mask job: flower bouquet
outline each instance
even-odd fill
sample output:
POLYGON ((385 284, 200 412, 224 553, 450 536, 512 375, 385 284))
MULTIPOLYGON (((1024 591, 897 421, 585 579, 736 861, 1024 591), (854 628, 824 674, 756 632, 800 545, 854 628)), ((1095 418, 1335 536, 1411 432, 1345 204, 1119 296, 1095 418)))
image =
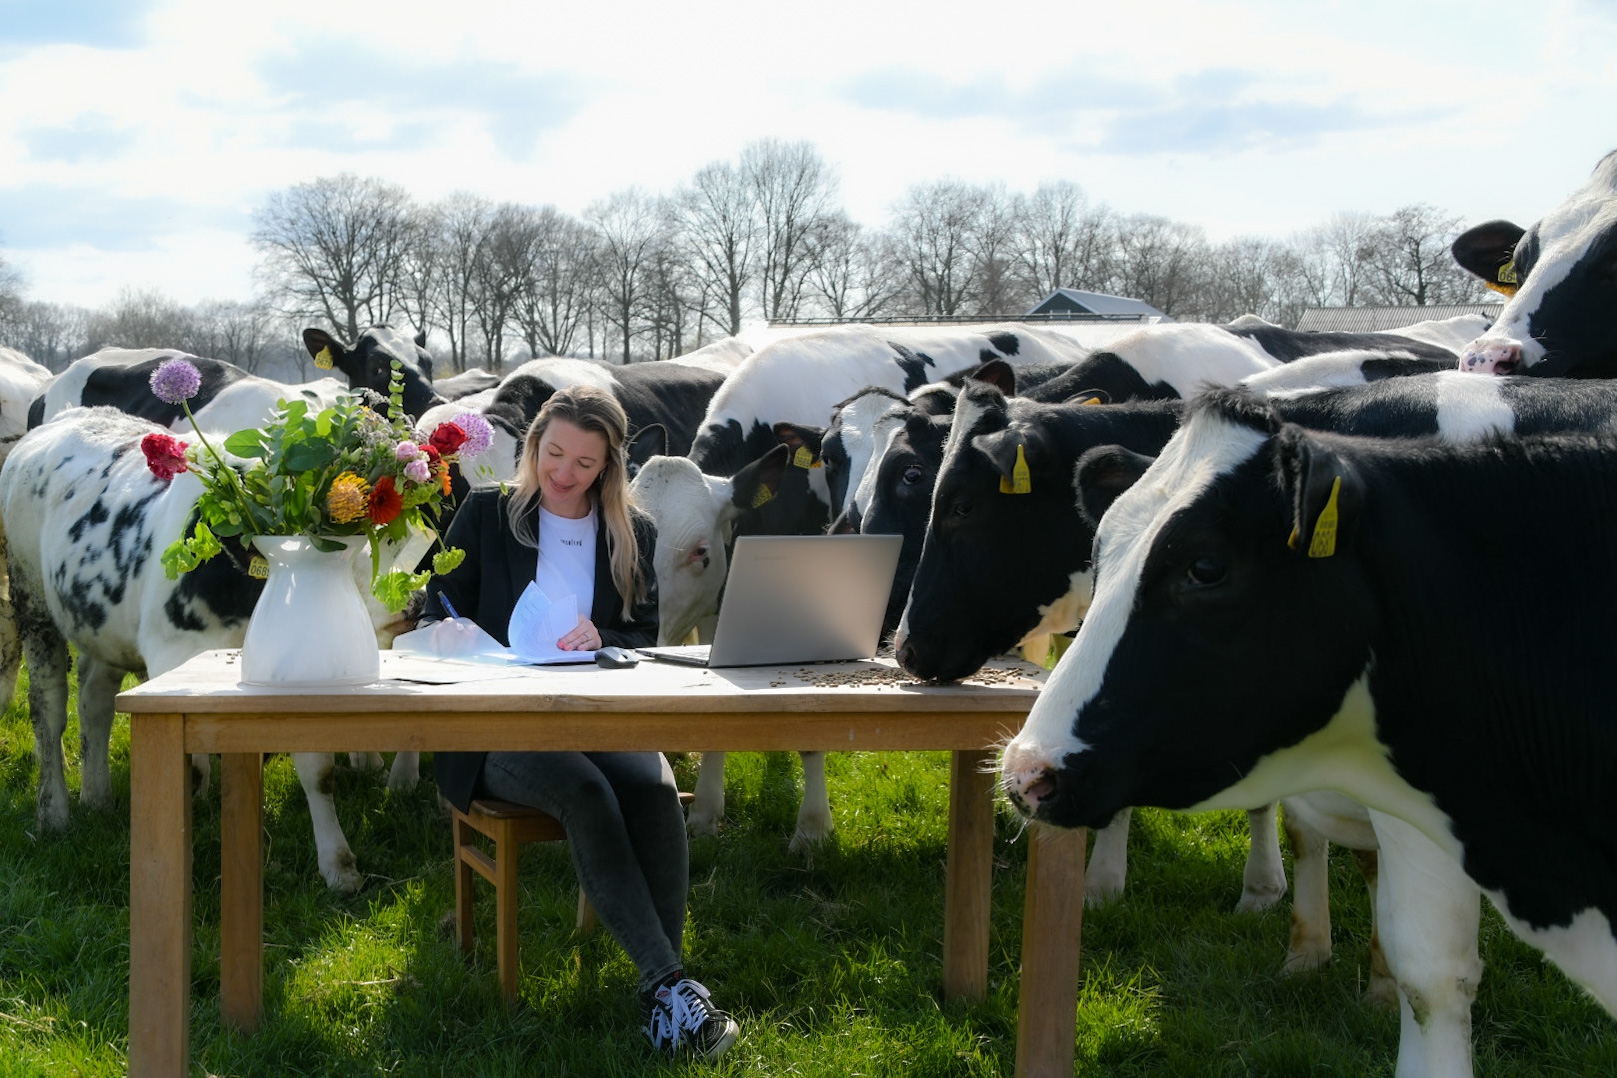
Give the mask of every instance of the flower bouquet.
MULTIPOLYGON (((221 540, 235 538, 245 545, 254 537, 306 535, 319 550, 342 551, 345 537, 365 536, 372 556, 372 592, 390 611, 402 611, 411 593, 425 585, 432 575, 450 572, 465 556, 459 549, 442 549, 425 572, 381 571, 382 542, 402 545, 413 530, 436 539, 439 519, 450 493, 449 466, 487 451, 493 434, 484 417, 471 411, 439 426, 425 442, 418 443, 402 408, 402 365, 395 359, 385 414, 375 409, 381 397, 369 391, 344 395, 335 406, 313 413, 302 400, 282 401, 264 428, 238 431, 214 445, 202 432, 187 402, 200 388, 200 372, 184 359, 172 359, 159 366, 150 379, 155 395, 184 409, 198 442, 191 446, 169 434, 151 433, 141 445, 151 471, 164 481, 191 470, 203 484, 193 531, 164 550, 161 561, 170 580, 193 569, 224 549, 221 540)), ((255 556, 250 573, 263 576, 268 568, 255 556)))

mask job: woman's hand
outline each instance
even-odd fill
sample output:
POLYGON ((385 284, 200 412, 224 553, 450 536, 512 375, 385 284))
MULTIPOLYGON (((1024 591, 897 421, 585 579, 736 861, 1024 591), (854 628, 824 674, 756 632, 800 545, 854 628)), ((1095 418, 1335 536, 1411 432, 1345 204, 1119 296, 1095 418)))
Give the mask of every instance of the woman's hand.
POLYGON ((563 650, 597 650, 602 647, 602 639, 598 630, 588 618, 581 618, 575 628, 557 641, 557 646, 563 650))

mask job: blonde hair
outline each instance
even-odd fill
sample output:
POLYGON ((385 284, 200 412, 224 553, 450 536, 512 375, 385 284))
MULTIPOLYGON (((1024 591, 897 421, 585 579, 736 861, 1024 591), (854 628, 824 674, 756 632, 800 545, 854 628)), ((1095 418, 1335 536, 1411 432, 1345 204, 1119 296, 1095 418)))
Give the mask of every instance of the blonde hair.
POLYGON ((626 446, 628 437, 628 419, 621 405, 609 392, 594 386, 579 385, 558 389, 543 405, 527 432, 507 512, 514 537, 523 545, 538 546, 533 509, 542 502, 538 447, 553 420, 564 420, 585 431, 601 434, 607 443, 606 461, 590 490, 605 528, 613 583, 623 601, 623 617, 632 617, 632 606, 645 600, 647 584, 640 571, 639 550, 631 513, 634 503, 628 484, 626 446))

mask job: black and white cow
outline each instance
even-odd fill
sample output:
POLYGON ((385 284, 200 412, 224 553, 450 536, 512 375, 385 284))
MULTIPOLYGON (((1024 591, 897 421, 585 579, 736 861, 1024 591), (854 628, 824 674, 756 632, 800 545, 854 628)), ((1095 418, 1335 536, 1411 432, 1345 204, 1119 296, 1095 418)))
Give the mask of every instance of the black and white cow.
MULTIPOLYGON (((1492 440, 1462 446, 1330 435, 1283 424, 1271 404, 1236 392, 1216 392, 1196 402, 1181 431, 1139 480, 1117 494, 1115 454, 1102 450, 1081 461, 1076 480, 1087 511, 1101 517, 1096 541, 1097 587, 1086 621, 1002 759, 1002 785, 1021 812, 1058 826, 1100 826, 1131 804, 1197 810, 1252 803, 1314 789, 1335 789, 1371 807, 1389 907, 1418 910, 1433 874, 1469 876, 1522 939, 1540 948, 1609 1010, 1617 1013, 1617 863, 1607 825, 1617 807, 1617 671, 1608 660, 1617 638, 1603 602, 1617 587, 1617 443, 1587 434, 1492 440)), ((1428 937, 1400 930, 1381 938, 1400 988, 1422 1008, 1405 1016, 1425 1038, 1427 1055, 1452 1059, 1466 1031, 1433 1023, 1435 996, 1472 991, 1480 968, 1464 971, 1458 986, 1428 937)))
POLYGON ((1507 221, 1492 221, 1466 231, 1455 240, 1451 251, 1460 265, 1509 298, 1489 332, 1468 344, 1460 355, 1461 370, 1499 374, 1518 373, 1552 377, 1617 377, 1617 320, 1610 315, 1617 300, 1617 150, 1600 160, 1587 182, 1550 213, 1525 230, 1507 221))
POLYGON ((636 454, 636 466, 654 452, 684 454, 690 447, 709 401, 727 376, 721 371, 676 360, 615 366, 585 359, 545 357, 524 362, 490 390, 435 407, 420 417, 417 428, 426 432, 470 408, 482 413, 494 431, 493 447, 481 457, 479 470, 466 477, 472 486, 485 486, 513 478, 526 432, 544 403, 560 388, 576 385, 592 385, 612 393, 629 417, 631 437, 651 428, 662 428, 657 443, 636 454))
POLYGON ((407 415, 418 420, 427 409, 446 402, 433 388, 433 360, 425 345, 425 333, 411 335, 388 324, 377 324, 365 328, 351 346, 321 328, 306 328, 301 335, 304 345, 318 369, 335 369, 352 389, 368 388, 384 396, 388 394, 394 359, 399 361, 403 377, 402 408, 407 415))
POLYGON ((480 367, 473 367, 447 378, 434 380, 432 389, 446 401, 455 401, 496 387, 502 379, 500 375, 488 371, 480 367))
MULTIPOLYGON (((107 751, 115 697, 126 671, 160 674, 204 650, 239 646, 263 583, 246 575, 244 565, 223 554, 173 582, 166 579, 160 560, 163 550, 186 530, 202 487, 191 472, 166 482, 152 475, 141 449, 142 437, 164 428, 110 407, 71 410, 20 439, 0 472, 0 515, 6 527, 17 622, 30 672, 29 696, 40 774, 37 814, 41 828, 59 829, 67 825, 68 801, 60 740, 65 726, 69 642, 77 649, 83 770, 81 803, 103 805, 110 793, 107 751)), ((294 761, 309 802, 322 876, 334 888, 352 893, 362 880, 336 817, 330 791, 331 754, 295 754, 294 761)), ((416 781, 417 753, 398 754, 389 785, 401 789, 416 781)), ((383 644, 403 626, 368 599, 383 644)), ((365 595, 369 596, 370 559, 355 559, 365 595)), ((421 551, 393 552, 414 561, 421 551)))
MULTIPOLYGON (((15 349, 0 347, 0 465, 27 429, 28 412, 32 402, 53 378, 52 371, 15 349)), ((0 709, 8 706, 14 694, 21 661, 21 651, 10 601, 9 583, 3 553, 3 533, 0 533, 0 709)))
POLYGON ((184 408, 159 399, 151 390, 150 377, 161 364, 175 358, 187 360, 202 375, 198 392, 186 402, 203 431, 229 433, 263 424, 279 400, 298 397, 316 409, 332 406, 349 385, 331 376, 295 386, 256 376, 226 361, 194 356, 177 350, 108 348, 75 360, 32 401, 27 417, 30 429, 52 419, 70 407, 110 406, 186 435, 192 430, 184 408))

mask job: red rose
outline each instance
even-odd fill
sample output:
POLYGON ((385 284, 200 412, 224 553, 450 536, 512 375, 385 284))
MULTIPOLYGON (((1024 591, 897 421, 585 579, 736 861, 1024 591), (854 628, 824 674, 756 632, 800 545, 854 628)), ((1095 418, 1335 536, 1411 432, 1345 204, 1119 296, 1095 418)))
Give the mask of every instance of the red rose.
POLYGON ((151 432, 142 438, 141 447, 152 475, 166 482, 171 481, 176 475, 189 470, 184 454, 187 444, 171 435, 151 432))
POLYGON ((439 425, 430 437, 428 445, 442 455, 454 454, 467 439, 465 431, 455 423, 444 423, 439 425))
POLYGON ((420 446, 421 450, 425 453, 430 465, 437 465, 440 460, 441 456, 438 450, 429 443, 420 446))
POLYGON ((392 476, 385 475, 376 481, 370 493, 368 503, 368 515, 372 522, 380 526, 385 526, 398 516, 404 506, 401 494, 396 490, 392 476))

